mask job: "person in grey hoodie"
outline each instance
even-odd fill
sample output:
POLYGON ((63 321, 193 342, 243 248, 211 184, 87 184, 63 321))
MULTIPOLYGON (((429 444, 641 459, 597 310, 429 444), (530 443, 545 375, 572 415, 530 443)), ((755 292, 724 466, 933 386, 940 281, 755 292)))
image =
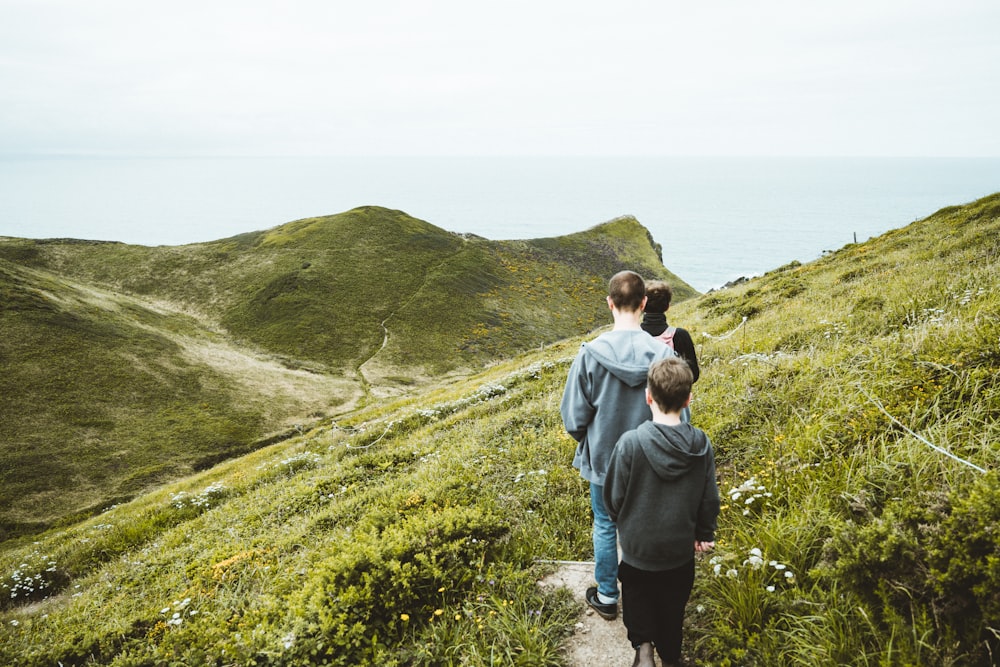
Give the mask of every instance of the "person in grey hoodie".
POLYGON ((694 553, 713 549, 720 505, 712 443, 703 431, 681 420, 681 410, 690 403, 693 374, 685 360, 675 357, 655 362, 649 370, 646 396, 653 418, 621 436, 610 458, 603 493, 608 515, 617 523, 622 554, 618 575, 622 585, 622 612, 629 639, 636 651, 635 666, 653 667, 653 647, 666 667, 680 661, 684 611, 694 583, 694 553))
POLYGON ((645 301, 645 285, 641 276, 631 271, 622 271, 611 277, 607 300, 614 322, 613 328, 581 347, 569 371, 561 405, 561 414, 566 430, 578 443, 572 464, 590 484, 596 585, 586 591, 586 602, 602 616, 610 621, 617 617, 619 592, 617 574, 618 566, 617 531, 604 506, 602 491, 610 455, 620 436, 650 418, 650 412, 644 400, 646 377, 650 364, 657 360, 674 354, 670 347, 646 334, 641 328, 642 309, 645 301))

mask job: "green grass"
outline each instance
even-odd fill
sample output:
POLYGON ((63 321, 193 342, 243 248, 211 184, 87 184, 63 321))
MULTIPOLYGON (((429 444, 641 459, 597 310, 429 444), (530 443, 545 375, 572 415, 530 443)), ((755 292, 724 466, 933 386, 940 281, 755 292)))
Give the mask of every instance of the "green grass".
POLYGON ((561 526, 580 524, 588 505, 577 475, 559 465, 566 451, 544 443, 567 442, 557 418, 535 412, 536 393, 566 372, 566 364, 545 364, 505 375, 499 367, 482 388, 469 383, 451 389, 446 401, 414 410, 390 411, 391 419, 363 412, 351 420, 319 427, 299 438, 245 457, 4 554, 19 575, 3 579, 8 588, 41 573, 35 592, 19 588, 6 605, 2 658, 27 665, 93 660, 135 664, 179 659, 191 663, 235 660, 239 664, 330 660, 330 664, 438 664, 441 638, 461 635, 480 664, 493 664, 492 656, 518 656, 530 650, 532 664, 557 664, 555 645, 575 612, 565 596, 538 591, 536 557, 568 557, 590 538, 584 527, 565 535, 561 526), (64 636, 53 644, 41 638, 51 630, 64 636), (541 540, 535 547, 526 543, 525 534, 541 540), (548 504, 550 493, 565 500, 548 504), (45 597, 27 608, 20 603, 45 597))
MULTIPOLYGON (((14 240, 0 245, 0 257, 128 294, 168 302, 193 313, 241 343, 281 356, 288 364, 352 377, 360 366, 378 355, 377 368, 402 368, 416 375, 456 371, 467 372, 483 363, 594 328, 603 322, 602 301, 585 301, 578 287, 595 279, 606 284, 609 267, 634 268, 645 275, 673 278, 682 298, 696 292, 663 267, 648 231, 632 218, 620 219, 574 235, 539 241, 494 241, 451 233, 398 211, 368 206, 331 216, 300 220, 263 231, 208 243, 152 248, 111 243, 14 240), (525 279, 546 276, 573 300, 574 316, 551 323, 544 308, 548 290, 525 279), (482 327, 508 329, 503 339, 483 346, 482 327), (390 324, 390 346, 383 351, 383 323, 390 324)), ((385 373, 371 379, 383 382, 385 373)))
POLYGON ((962 500, 992 493, 997 475, 976 470, 993 468, 1000 396, 996 383, 1000 334, 998 195, 962 208, 953 208, 862 245, 848 246, 810 265, 785 267, 759 279, 678 307, 674 318, 705 334, 700 350, 704 373, 696 389, 695 420, 710 432, 720 453, 724 494, 751 478, 770 495, 746 504, 746 493, 724 508, 718 561, 723 573, 699 578, 698 596, 706 610, 692 628, 698 650, 715 664, 989 664, 997 642, 988 627, 997 627, 993 562, 1000 554, 1000 546, 992 536, 969 541, 974 528, 954 529, 977 516, 991 518, 992 510, 962 500), (760 570, 742 566, 750 549, 760 549, 765 564, 760 570), (781 573, 766 566, 772 560, 789 566, 781 573), (783 580, 784 571, 795 573, 794 586, 783 580), (725 576, 733 564, 738 574, 725 576))
POLYGON ((609 269, 632 265, 648 275, 666 275, 646 230, 634 219, 618 220, 572 236, 536 241, 492 241, 453 234, 397 211, 365 206, 339 215, 308 219, 209 243, 153 248, 105 242, 0 239, 0 318, 6 334, 0 344, 6 370, 0 381, 0 470, 0 538, 31 533, 63 520, 71 520, 249 450, 297 426, 351 410, 381 396, 411 392, 603 324, 607 316, 603 298, 609 269))
MULTIPOLYGON (((559 647, 581 611, 562 594, 537 587, 549 560, 590 558, 587 487, 569 465, 574 444, 563 432, 557 410, 568 366, 581 337, 548 345, 421 393, 368 404, 288 440, 225 463, 63 529, 0 545, 0 579, 7 587, 0 618, 0 662, 15 664, 493 665, 561 665, 559 647)), ((672 320, 693 332, 704 373, 695 388, 694 418, 716 444, 723 504, 716 552, 699 558, 696 588, 687 612, 687 653, 705 665, 990 665, 997 650, 1000 578, 1000 479, 992 469, 998 453, 1000 333, 1000 200, 998 195, 933 216, 863 244, 848 246, 813 263, 783 267, 756 280, 674 306, 672 320)))
POLYGON ((44 522, 145 490, 168 479, 187 474, 228 450, 244 451, 270 425, 264 405, 237 396, 228 379, 190 360, 179 340, 211 341, 209 333, 180 317, 168 317, 107 294, 102 294, 53 277, 0 262, 0 285, 5 297, 0 317, 5 333, 0 349, 7 362, 0 380, 2 476, 3 521, 14 528, 44 522))

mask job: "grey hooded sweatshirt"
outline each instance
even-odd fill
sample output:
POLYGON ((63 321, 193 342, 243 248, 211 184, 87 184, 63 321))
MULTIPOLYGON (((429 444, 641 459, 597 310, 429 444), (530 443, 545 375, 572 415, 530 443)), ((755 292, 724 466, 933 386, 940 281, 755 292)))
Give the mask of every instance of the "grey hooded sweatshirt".
POLYGON ((650 421, 623 435, 617 444, 610 461, 603 493, 605 505, 611 518, 616 522, 623 561, 641 570, 662 571, 682 566, 693 558, 695 541, 714 541, 720 507, 719 491, 715 477, 714 453, 710 440, 703 431, 686 423, 675 426, 660 424, 650 421))
POLYGON ((645 388, 649 366, 655 361, 676 354, 670 347, 641 330, 614 330, 602 334, 592 341, 582 345, 570 369, 561 404, 561 414, 566 430, 578 443, 573 462, 583 478, 594 484, 604 485, 607 462, 616 443, 623 433, 650 419, 652 414, 645 400, 645 388))

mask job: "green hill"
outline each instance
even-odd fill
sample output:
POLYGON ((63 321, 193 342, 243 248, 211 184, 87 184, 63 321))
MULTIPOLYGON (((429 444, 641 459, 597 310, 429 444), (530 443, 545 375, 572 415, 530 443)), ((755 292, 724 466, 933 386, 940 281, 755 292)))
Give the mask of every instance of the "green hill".
POLYGON ((259 447, 264 434, 286 425, 290 419, 307 420, 309 411, 345 403, 356 393, 353 384, 339 378, 295 370, 237 348, 193 318, 136 299, 0 260, 0 321, 4 334, 0 343, 4 372, 0 377, 0 458, 2 462, 0 534, 44 526, 46 521, 129 498, 150 487, 259 447))
POLYGON ((608 320, 604 299, 607 277, 625 266, 673 281, 682 300, 696 292, 665 269, 649 233, 633 218, 618 219, 577 234, 549 239, 500 242, 454 234, 396 211, 367 206, 338 215, 302 220, 220 241, 176 247, 148 247, 96 241, 0 239, 0 357, 5 367, 0 383, 0 539, 94 511, 289 434, 319 418, 343 413, 379 396, 398 395, 599 326, 608 320))
MULTIPOLYGON (((28 539, 0 544, 0 663, 24 665, 78 664, 437 665, 564 665, 559 648, 582 612, 563 595, 536 585, 553 561, 590 559, 587 487, 569 465, 574 444, 563 431, 557 410, 568 366, 583 336, 547 346, 409 397, 375 401, 290 439, 225 463, 73 525, 28 539)), ((716 552, 699 558, 695 592, 687 611, 687 652, 702 665, 990 665, 1000 646, 992 628, 1000 627, 1000 479, 996 473, 1000 403, 1000 195, 993 195, 802 265, 795 263, 743 284, 679 304, 672 318, 696 339, 703 376, 695 388, 694 419, 715 441, 724 503, 716 552)))
POLYGON ((156 248, 109 243, 9 240, 0 244, 0 257, 122 293, 166 303, 224 331, 236 341, 279 356, 291 364, 353 378, 362 364, 383 356, 404 375, 436 374, 479 367, 482 363, 592 328, 604 320, 602 294, 607 277, 624 266, 667 278, 678 286, 680 301, 697 293, 665 268, 649 233, 633 218, 622 218, 577 234, 551 239, 520 241, 495 241, 451 233, 398 211, 366 206, 338 215, 295 221, 272 229, 208 243, 156 248), (533 315, 545 307, 543 319, 533 315))

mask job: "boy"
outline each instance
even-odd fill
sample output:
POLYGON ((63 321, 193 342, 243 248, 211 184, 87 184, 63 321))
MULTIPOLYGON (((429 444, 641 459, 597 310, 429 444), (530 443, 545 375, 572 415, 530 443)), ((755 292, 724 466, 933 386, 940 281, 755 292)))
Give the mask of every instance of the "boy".
POLYGON ((607 300, 614 322, 613 329, 582 345, 569 371, 560 409, 565 428, 578 443, 573 462, 583 478, 589 482, 593 515, 593 537, 596 585, 585 592, 586 603, 607 620, 617 619, 619 591, 617 573, 618 567, 617 534, 615 524, 605 511, 602 492, 608 461, 615 444, 623 433, 648 420, 650 413, 643 399, 648 369, 651 363, 674 353, 670 348, 643 332, 640 326, 646 287, 641 276, 631 271, 622 271, 611 277, 607 300))
POLYGON ((714 452, 708 437, 699 429, 681 421, 681 410, 690 403, 693 374, 687 363, 677 356, 654 363, 649 370, 646 397, 654 419, 623 435, 618 442, 609 462, 603 493, 608 514, 617 523, 622 553, 618 576, 622 584, 623 620, 636 652, 634 667, 653 667, 653 646, 666 667, 680 661, 684 610, 694 583, 695 553, 712 550, 720 505, 715 473, 714 452))

